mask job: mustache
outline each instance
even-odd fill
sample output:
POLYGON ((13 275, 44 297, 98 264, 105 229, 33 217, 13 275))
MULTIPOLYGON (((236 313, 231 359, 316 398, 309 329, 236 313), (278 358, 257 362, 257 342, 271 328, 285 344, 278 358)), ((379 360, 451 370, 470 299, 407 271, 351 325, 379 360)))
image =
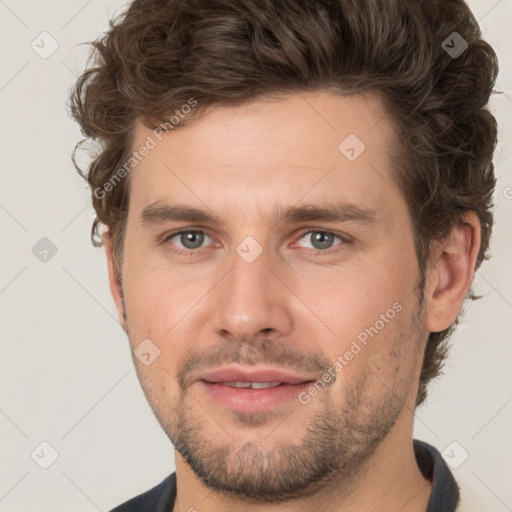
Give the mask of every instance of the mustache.
POLYGON ((188 352, 179 370, 176 378, 181 389, 185 390, 192 384, 194 375, 202 371, 229 364, 237 364, 250 366, 261 365, 272 365, 291 370, 303 370, 309 374, 316 373, 320 376, 326 372, 332 364, 323 353, 317 351, 299 352, 290 343, 278 342, 266 338, 255 342, 237 342, 226 338, 218 345, 212 348, 204 348, 188 352))

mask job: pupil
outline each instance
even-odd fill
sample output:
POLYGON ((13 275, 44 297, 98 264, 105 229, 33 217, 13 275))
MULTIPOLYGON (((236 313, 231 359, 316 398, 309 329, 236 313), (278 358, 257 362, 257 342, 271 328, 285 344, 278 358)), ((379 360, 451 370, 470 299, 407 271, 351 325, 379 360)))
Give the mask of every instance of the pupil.
POLYGON ((190 248, 197 248, 201 246, 203 240, 203 236, 202 233, 196 232, 187 232, 182 234, 182 242, 185 247, 190 248))
POLYGON ((332 243, 332 238, 330 234, 321 232, 315 232, 313 238, 313 245, 318 248, 322 248, 325 249, 330 247, 332 243), (314 245, 317 244, 319 245, 314 245))

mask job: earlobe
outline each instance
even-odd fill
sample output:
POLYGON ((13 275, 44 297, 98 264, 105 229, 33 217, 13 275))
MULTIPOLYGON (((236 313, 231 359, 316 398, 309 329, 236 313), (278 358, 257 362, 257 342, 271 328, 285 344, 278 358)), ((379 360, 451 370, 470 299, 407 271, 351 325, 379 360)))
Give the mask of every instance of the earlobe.
POLYGON ((126 331, 125 322, 125 315, 123 301, 123 294, 120 276, 115 260, 113 250, 112 238, 108 228, 106 228, 102 235, 106 255, 108 271, 109 284, 110 290, 116 306, 119 322, 122 328, 126 331))
POLYGON ((480 224, 475 214, 471 213, 466 216, 464 222, 453 227, 452 231, 447 239, 437 250, 437 258, 427 274, 426 283, 426 327, 429 332, 438 332, 448 328, 455 320, 461 309, 471 285, 475 270, 475 265, 480 246, 481 235, 480 224))

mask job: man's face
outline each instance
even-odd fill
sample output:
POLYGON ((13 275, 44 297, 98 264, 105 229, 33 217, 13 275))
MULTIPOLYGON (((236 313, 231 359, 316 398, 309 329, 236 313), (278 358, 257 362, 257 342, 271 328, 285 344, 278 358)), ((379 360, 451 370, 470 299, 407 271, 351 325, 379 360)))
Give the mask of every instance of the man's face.
POLYGON ((132 350, 149 338, 149 362, 160 349, 160 355, 147 366, 134 357, 140 383, 159 421, 181 455, 205 484, 220 491, 232 491, 253 501, 275 501, 310 493, 318 482, 340 475, 355 475, 387 435, 397 431, 410 435, 422 351, 427 337, 415 287, 419 278, 410 218, 392 177, 388 143, 392 144, 392 128, 376 98, 318 93, 257 102, 241 107, 212 108, 208 114, 157 139, 153 131, 138 123, 134 150, 144 145, 149 135, 157 144, 132 172, 130 203, 125 239, 122 278, 127 327, 132 350), (283 216, 285 210, 307 206, 346 208, 344 219, 283 216), (296 381, 265 389, 236 388, 218 381, 288 381, 292 375, 296 381), (176 206, 198 209, 213 219, 173 219, 169 210, 176 206), (218 369, 241 370, 241 376, 214 375, 218 369), (259 370, 279 370, 287 375, 256 375, 259 370), (324 387, 312 382, 324 378, 324 387))

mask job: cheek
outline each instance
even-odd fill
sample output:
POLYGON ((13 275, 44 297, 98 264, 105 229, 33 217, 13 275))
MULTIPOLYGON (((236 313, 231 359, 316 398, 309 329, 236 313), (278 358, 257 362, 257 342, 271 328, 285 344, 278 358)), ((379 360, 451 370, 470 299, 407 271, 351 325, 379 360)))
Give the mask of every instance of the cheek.
POLYGON ((159 355, 149 366, 145 366, 136 361, 138 375, 151 403, 158 401, 160 396, 172 397, 178 394, 178 384, 176 379, 180 364, 186 356, 191 347, 191 341, 199 337, 198 330, 202 324, 197 319, 199 308, 194 306, 206 292, 201 289, 205 280, 188 280, 186 285, 179 276, 179 271, 172 272, 154 268, 150 270, 146 268, 144 272, 132 270, 132 277, 125 290, 126 308, 129 331, 129 339, 132 350, 136 350, 138 345, 144 340, 148 339, 156 345, 159 355))
POLYGON ((327 286, 312 288, 307 296, 312 309, 321 317, 334 333, 331 337, 335 340, 344 340, 345 344, 349 340, 358 339, 363 342, 369 336, 368 331, 390 331, 390 323, 396 323, 396 317, 403 308, 405 302, 411 300, 410 288, 406 283, 406 279, 402 280, 400 274, 391 269, 375 271, 369 268, 356 273, 339 272, 337 278, 331 280, 327 286))
POLYGON ((124 288, 126 308, 131 327, 148 337, 154 336, 158 338, 164 338, 174 326, 190 313, 196 302, 206 293, 207 288, 203 280, 185 275, 181 269, 172 269, 159 267, 135 266, 131 268, 127 265, 127 275, 131 275, 124 288))
POLYGON ((405 365, 403 345, 407 342, 407 333, 412 334, 410 323, 413 313, 415 294, 410 292, 414 287, 416 275, 412 264, 405 265, 390 257, 388 266, 375 261, 364 268, 360 267, 350 272, 340 272, 326 285, 317 288, 315 293, 309 295, 319 309, 315 310, 329 328, 334 332, 325 337, 323 350, 333 364, 337 362, 337 368, 342 380, 351 381, 358 379, 371 367, 387 382, 392 383, 399 368, 405 365))
POLYGON ((148 402, 156 414, 158 418, 171 418, 174 416, 173 412, 178 410, 180 397, 179 387, 176 378, 176 373, 175 369, 169 367, 169 363, 162 356, 157 359, 149 366, 145 366, 137 362, 136 367, 137 374, 141 387, 148 402))
POLYGON ((379 403, 383 404, 388 400, 405 398, 414 379, 416 369, 419 359, 419 352, 414 347, 418 347, 419 335, 413 320, 414 312, 404 305, 401 309, 393 310, 394 315, 387 315, 388 322, 368 324, 358 335, 343 343, 343 352, 332 359, 338 362, 337 380, 333 395, 336 402, 350 404, 351 400, 368 411, 379 403))
POLYGON ((134 362, 139 380, 149 402, 157 409, 162 411, 175 402, 178 392, 177 372, 179 363, 186 354, 187 347, 182 338, 176 339, 181 325, 180 321, 190 307, 186 299, 182 297, 163 281, 145 274, 133 272, 133 277, 125 290, 127 316, 129 329, 129 340, 134 356, 134 362), (137 352, 142 353, 142 346, 145 352, 150 352, 152 360, 149 365, 137 359, 137 352))

